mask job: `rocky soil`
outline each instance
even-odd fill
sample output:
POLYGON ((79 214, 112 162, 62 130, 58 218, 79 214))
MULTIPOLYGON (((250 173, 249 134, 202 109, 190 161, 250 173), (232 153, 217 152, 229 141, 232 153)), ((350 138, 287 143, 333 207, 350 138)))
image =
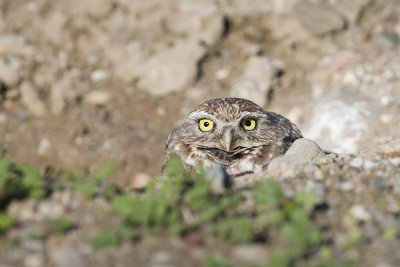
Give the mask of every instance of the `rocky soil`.
MULTIPOLYGON (((69 170, 86 175, 106 162, 112 162, 117 166, 111 181, 123 192, 143 188, 147 181, 159 175, 166 137, 192 107, 206 99, 225 96, 237 96, 251 99, 268 110, 280 113, 295 122, 306 137, 314 140, 325 150, 339 154, 314 163, 299 159, 282 160, 274 165, 271 173, 281 184, 286 197, 290 197, 302 190, 312 191, 318 198, 318 207, 322 209, 314 220, 325 227, 336 259, 352 260, 363 266, 400 266, 399 249, 400 175, 400 131, 398 123, 400 107, 400 3, 396 0, 311 1, 291 0, 170 0, 86 0, 0 0, 0 146, 14 162, 27 164, 43 172, 50 169, 69 170), (357 241, 353 247, 343 249, 352 239, 357 241)), ((0 266, 7 266, 148 266, 202 266, 208 254, 228 255, 240 262, 250 263, 241 256, 254 253, 256 259, 268 254, 268 249, 260 244, 232 246, 208 240, 189 247, 187 241, 171 236, 148 236, 138 242, 126 242, 117 248, 93 249, 87 241, 102 229, 112 228, 120 222, 118 217, 103 218, 110 205, 106 198, 86 199, 72 189, 67 188, 40 199, 30 198, 12 202, 5 208, 16 224, 0 237, 0 266), (65 233, 49 230, 46 223, 59 217, 67 213, 74 222, 75 228, 65 233)))

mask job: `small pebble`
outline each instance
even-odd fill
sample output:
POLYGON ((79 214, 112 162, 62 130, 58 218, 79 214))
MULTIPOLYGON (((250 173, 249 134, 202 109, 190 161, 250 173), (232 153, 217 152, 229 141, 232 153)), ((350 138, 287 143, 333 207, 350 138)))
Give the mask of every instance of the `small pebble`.
POLYGON ((44 137, 45 138, 42 138, 40 142, 37 150, 37 154, 40 155, 45 155, 51 147, 51 143, 49 139, 44 137))
POLYGON ((368 159, 365 160, 363 165, 365 169, 369 170, 373 169, 376 165, 376 163, 368 159))
POLYGON ((363 164, 363 159, 361 157, 357 157, 353 159, 350 162, 350 166, 356 168, 360 168, 363 164))
POLYGON ((260 264, 265 263, 269 255, 267 247, 262 245, 248 244, 244 244, 246 245, 240 245, 236 246, 232 249, 231 256, 233 259, 241 263, 250 264, 260 264))
POLYGON ((92 72, 90 77, 92 81, 97 82, 107 80, 109 77, 109 73, 107 71, 101 70, 96 70, 92 72))
POLYGON ((372 218, 371 217, 370 213, 366 210, 364 206, 360 205, 355 205, 350 208, 350 212, 355 219, 361 221, 368 221, 372 218))
POLYGON ((218 70, 215 74, 216 79, 221 80, 223 80, 227 78, 230 74, 229 70, 227 69, 220 69, 222 70, 218 70))
POLYGON ((139 173, 135 175, 131 184, 131 188, 135 190, 141 190, 145 188, 149 182, 153 180, 153 179, 149 174, 145 173, 139 173))
POLYGON ((86 103, 94 105, 104 105, 108 103, 110 101, 111 97, 110 93, 105 91, 96 90, 87 94, 84 99, 86 103))

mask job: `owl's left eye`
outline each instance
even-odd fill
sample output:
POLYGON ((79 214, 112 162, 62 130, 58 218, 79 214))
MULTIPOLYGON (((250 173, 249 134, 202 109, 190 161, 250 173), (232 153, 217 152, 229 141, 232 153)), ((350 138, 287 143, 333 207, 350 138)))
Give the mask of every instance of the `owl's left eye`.
POLYGON ((214 122, 212 120, 206 119, 201 119, 198 124, 201 131, 205 132, 210 131, 212 130, 214 126, 214 122))
POLYGON ((251 131, 255 129, 256 125, 256 120, 254 119, 246 118, 248 119, 243 119, 241 122, 241 126, 247 131, 251 131))

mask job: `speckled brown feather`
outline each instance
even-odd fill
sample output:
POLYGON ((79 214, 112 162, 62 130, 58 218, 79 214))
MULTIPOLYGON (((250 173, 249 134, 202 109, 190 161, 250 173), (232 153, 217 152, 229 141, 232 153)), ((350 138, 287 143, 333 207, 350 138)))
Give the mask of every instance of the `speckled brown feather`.
POLYGON ((284 154, 295 140, 302 137, 301 133, 295 125, 281 115, 271 112, 264 111, 261 107, 250 101, 245 99, 235 98, 218 98, 204 102, 193 109, 186 117, 182 123, 172 132, 168 138, 166 146, 166 152, 163 163, 163 168, 172 154, 177 154, 181 156, 187 170, 191 171, 195 170, 198 161, 202 161, 204 166, 208 167, 218 162, 224 164, 228 173, 236 180, 242 176, 263 170, 267 167, 272 158, 284 154), (201 132, 198 126, 199 120, 204 118, 211 119, 215 125, 213 130, 209 132, 201 132), (241 126, 240 122, 246 118, 256 119, 257 125, 253 131, 245 131, 241 126), (232 136, 232 151, 228 151, 224 146, 223 140, 223 135, 228 129, 232 136))

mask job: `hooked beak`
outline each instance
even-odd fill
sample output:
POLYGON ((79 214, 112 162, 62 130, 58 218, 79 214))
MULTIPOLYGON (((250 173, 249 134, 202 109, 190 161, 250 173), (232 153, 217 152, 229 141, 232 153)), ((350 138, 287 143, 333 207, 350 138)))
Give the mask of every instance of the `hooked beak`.
POLYGON ((233 130, 229 129, 224 132, 224 134, 223 138, 225 149, 225 151, 231 152, 232 144, 232 131, 233 130))

